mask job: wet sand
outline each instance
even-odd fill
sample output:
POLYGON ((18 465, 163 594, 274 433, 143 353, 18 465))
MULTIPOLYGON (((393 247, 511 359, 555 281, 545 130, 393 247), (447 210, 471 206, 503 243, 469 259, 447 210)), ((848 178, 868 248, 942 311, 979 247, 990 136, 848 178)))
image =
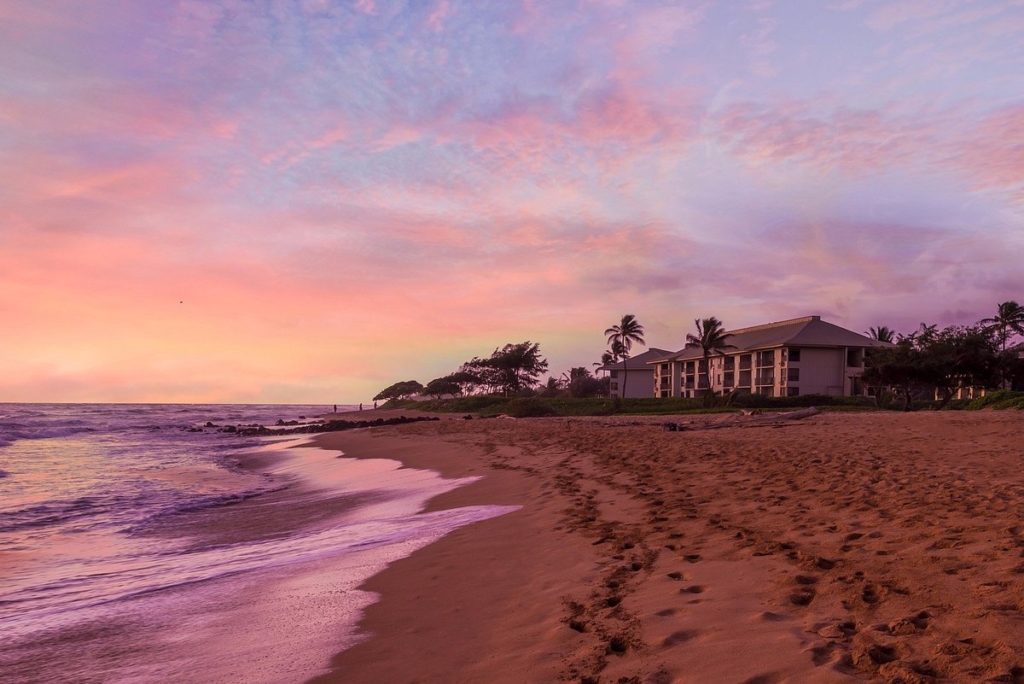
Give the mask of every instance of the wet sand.
MULTIPOLYGON (((363 587, 383 597, 364 614, 362 643, 334 658, 333 671, 314 682, 668 682, 1024 681, 1024 412, 832 413, 776 427, 736 427, 704 431, 662 432, 663 417, 610 419, 451 420, 320 436, 317 442, 355 457, 386 456, 451 476, 484 475, 484 480, 433 499, 433 509, 480 503, 523 505, 522 510, 460 529, 389 567, 363 587)), ((680 422, 722 421, 714 416, 680 422)))

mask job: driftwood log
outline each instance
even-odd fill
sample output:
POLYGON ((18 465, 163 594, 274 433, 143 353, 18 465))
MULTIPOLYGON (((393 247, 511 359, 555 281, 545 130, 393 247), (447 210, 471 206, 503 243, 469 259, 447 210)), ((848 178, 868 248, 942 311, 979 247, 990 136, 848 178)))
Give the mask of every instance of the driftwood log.
POLYGON ((716 429, 736 427, 766 427, 783 425, 783 421, 798 420, 814 416, 821 412, 815 407, 789 412, 772 414, 750 415, 735 415, 726 420, 718 422, 689 425, 668 422, 663 424, 663 431, 690 431, 716 429))

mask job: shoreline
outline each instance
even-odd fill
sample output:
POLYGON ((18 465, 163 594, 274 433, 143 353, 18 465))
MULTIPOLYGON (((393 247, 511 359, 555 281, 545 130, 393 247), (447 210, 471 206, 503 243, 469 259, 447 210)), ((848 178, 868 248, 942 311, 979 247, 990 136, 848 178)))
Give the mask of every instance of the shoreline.
POLYGON ((428 510, 483 503, 522 505, 522 510, 458 529, 390 566, 360 587, 380 595, 358 622, 363 641, 333 658, 331 673, 309 680, 316 684, 368 681, 425 682, 609 682, 792 681, 843 682, 891 679, 916 682, 994 678, 1018 682, 1024 674, 1024 580, 1020 574, 1024 508, 1024 446, 1018 446, 1024 415, 1013 412, 825 414, 778 429, 730 429, 681 433, 661 432, 663 418, 446 421, 318 436, 313 442, 355 458, 382 455, 449 476, 487 475, 484 479, 431 499, 428 510))
MULTIPOLYGON (((551 501, 537 500, 536 483, 514 470, 494 469, 481 448, 449 442, 435 436, 377 435, 370 431, 317 435, 311 446, 344 451, 347 458, 396 458, 409 467, 436 471, 446 478, 484 476, 479 480, 432 498, 423 513, 472 505, 521 505, 522 509, 463 527, 391 564, 359 587, 380 597, 365 610, 357 628, 367 639, 333 657, 330 673, 309 680, 310 684, 380 681, 433 681, 488 682, 554 681, 562 666, 558 649, 537 651, 535 645, 561 630, 561 592, 572 589, 571 579, 540 588, 529 585, 534 576, 551 576, 573 567, 572 580, 592 572, 589 541, 567 539, 565 532, 548 529, 546 523, 552 513, 551 501), (523 611, 535 601, 522 601, 525 592, 544 607, 523 611)), ((555 642, 572 640, 568 629, 567 633, 555 642)))

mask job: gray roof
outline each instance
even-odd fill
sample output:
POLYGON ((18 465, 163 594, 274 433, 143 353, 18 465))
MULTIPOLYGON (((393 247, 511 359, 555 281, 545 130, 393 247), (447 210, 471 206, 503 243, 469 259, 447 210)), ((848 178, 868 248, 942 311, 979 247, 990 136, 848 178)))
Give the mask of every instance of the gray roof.
POLYGON ((621 362, 600 366, 598 370, 610 371, 613 370, 650 370, 648 363, 657 358, 661 358, 672 353, 666 350, 651 347, 645 352, 629 358, 625 363, 621 362))
MULTIPOLYGON (((809 316, 800 318, 734 330, 726 331, 730 336, 725 341, 736 349, 725 349, 726 353, 747 352, 757 350, 783 347, 852 347, 857 348, 880 347, 889 347, 890 343, 880 342, 860 334, 821 320, 820 316, 809 316)), ((698 358, 704 354, 699 347, 685 347, 675 353, 651 360, 651 362, 698 358)))

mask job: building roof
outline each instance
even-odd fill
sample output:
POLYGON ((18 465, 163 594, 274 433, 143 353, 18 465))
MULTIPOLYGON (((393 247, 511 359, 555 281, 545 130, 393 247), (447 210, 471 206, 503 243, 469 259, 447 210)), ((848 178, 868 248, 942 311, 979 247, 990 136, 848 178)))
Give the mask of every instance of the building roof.
MULTIPOLYGON (((749 352, 755 350, 782 347, 853 347, 857 348, 886 347, 891 345, 821 320, 820 316, 808 316, 799 318, 734 330, 726 331, 730 335, 725 342, 735 348, 724 350, 729 353, 737 351, 749 352)), ((699 358, 704 355, 700 347, 685 347, 675 353, 651 360, 651 362, 699 358)))
POLYGON ((650 370, 649 364, 652 360, 664 357, 673 353, 666 350, 651 347, 645 352, 629 358, 626 362, 621 362, 600 366, 598 370, 608 371, 615 370, 650 370))

